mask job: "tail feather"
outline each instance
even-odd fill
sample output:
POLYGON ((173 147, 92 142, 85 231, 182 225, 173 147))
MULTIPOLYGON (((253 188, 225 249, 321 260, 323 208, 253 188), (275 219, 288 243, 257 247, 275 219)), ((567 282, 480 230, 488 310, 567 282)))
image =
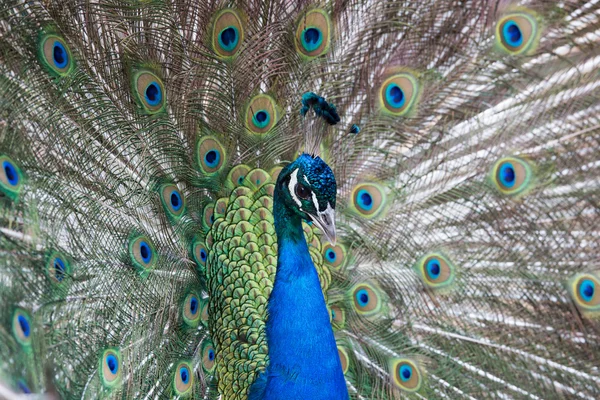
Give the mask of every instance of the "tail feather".
MULTIPOLYGON (((351 398, 594 398, 600 393, 595 342, 600 333, 594 291, 598 270, 599 139, 598 98, 598 7, 595 3, 533 1, 524 6, 478 0, 465 2, 256 2, 238 3, 233 9, 220 2, 99 3, 14 1, 2 8, 0 28, 0 202, 0 304, 0 378, 16 390, 40 392, 49 387, 82 397, 219 397, 220 361, 235 368, 231 397, 243 396, 268 359, 260 348, 260 362, 247 357, 248 340, 265 339, 261 328, 230 340, 241 360, 225 359, 224 338, 212 324, 221 313, 228 324, 253 323, 230 318, 227 293, 218 303, 208 278, 211 258, 245 259, 232 242, 220 243, 213 233, 235 225, 239 240, 249 241, 246 226, 259 231, 259 245, 276 249, 268 211, 277 170, 302 150, 320 154, 335 171, 338 184, 338 244, 329 244, 308 225, 305 231, 324 289, 351 398), (314 92, 336 107, 342 121, 331 127, 300 113, 304 92, 314 92), (325 33, 319 45, 303 42, 302 33, 310 24, 325 33), (226 42, 216 36, 231 25, 226 42), (510 24, 522 24, 518 40, 510 24)), ((270 280, 266 273, 257 278, 263 291, 270 280)))

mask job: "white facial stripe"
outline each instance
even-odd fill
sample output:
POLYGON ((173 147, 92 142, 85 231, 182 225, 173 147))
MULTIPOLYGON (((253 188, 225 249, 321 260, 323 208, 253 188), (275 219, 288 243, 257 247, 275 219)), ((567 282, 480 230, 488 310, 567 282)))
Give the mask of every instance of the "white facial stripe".
MULTIPOLYGON (((311 191, 313 204, 315 208, 315 209, 318 213, 320 211, 318 202, 317 197, 314 191, 311 191)), ((304 178, 306 182, 310 185, 310 181, 308 179, 306 175, 304 175, 304 178)))
POLYGON ((319 206, 318 202, 317 197, 314 191, 311 191, 313 204, 315 208, 316 211, 319 212, 319 206))
POLYGON ((288 185, 288 189, 291 196, 296 203, 300 208, 302 210, 301 206, 302 206, 300 199, 296 196, 295 191, 295 187, 298 182, 297 176, 298 170, 299 169, 295 169, 291 174, 290 176, 290 180, 288 185))

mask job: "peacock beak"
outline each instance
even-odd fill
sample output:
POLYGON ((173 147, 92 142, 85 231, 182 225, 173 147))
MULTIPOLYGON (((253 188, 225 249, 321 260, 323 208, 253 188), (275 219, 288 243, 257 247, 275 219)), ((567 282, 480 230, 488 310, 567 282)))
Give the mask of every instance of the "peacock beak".
POLYGON ((334 210, 329 203, 325 211, 319 212, 315 215, 316 214, 310 214, 311 218, 313 222, 324 234, 332 245, 335 245, 336 241, 336 234, 334 214, 334 210))

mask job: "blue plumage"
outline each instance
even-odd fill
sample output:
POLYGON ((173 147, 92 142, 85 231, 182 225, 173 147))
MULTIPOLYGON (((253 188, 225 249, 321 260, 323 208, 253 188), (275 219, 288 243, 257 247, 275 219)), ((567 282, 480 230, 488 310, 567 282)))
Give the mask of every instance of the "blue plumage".
POLYGON ((582 281, 579 291, 581 296, 584 300, 590 302, 593 297, 595 290, 595 286, 594 282, 588 279, 582 281))
POLYGON ((501 183, 505 186, 510 188, 510 187, 514 186, 515 182, 515 172, 514 168, 511 163, 505 163, 500 166, 500 169, 499 174, 501 183))
POLYGON ((218 151, 216 150, 210 150, 204 156, 206 164, 210 167, 214 167, 217 166, 220 160, 220 155, 218 151))
POLYGON ((514 47, 520 46, 523 40, 523 37, 520 29, 515 22, 509 20, 504 26, 502 31, 503 37, 507 43, 514 47))
POLYGON ((322 34, 319 29, 312 27, 305 29, 303 34, 301 37, 301 41, 303 46, 305 50, 309 52, 313 51, 318 48, 321 44, 323 40, 322 34))
POLYGON ((430 278, 432 279, 436 279, 439 277, 440 273, 440 265, 438 260, 436 259, 431 259, 427 264, 426 269, 427 267, 427 272, 430 278))
POLYGON ((53 59, 55 64, 57 68, 63 68, 67 65, 68 61, 68 56, 67 52, 65 48, 59 41, 55 41, 53 47, 53 59))
POLYGON ((142 241, 140 244, 140 254, 142 258, 142 259, 145 263, 149 263, 151 259, 152 255, 152 253, 149 246, 146 242, 142 241))
POLYGON ((18 322, 21 329, 21 331, 24 337, 26 337, 26 338, 30 336, 30 326, 28 321, 25 316, 19 314, 18 318, 18 322))
POLYGON ((8 161, 4 161, 3 166, 5 174, 7 180, 10 185, 15 186, 17 185, 19 181, 19 177, 17 173, 15 168, 12 163, 8 161))
POLYGON ((249 398, 258 400, 293 399, 348 399, 348 394, 336 343, 330 321, 330 313, 327 308, 318 276, 309 253, 301 225, 302 217, 306 213, 319 224, 323 224, 322 212, 335 206, 336 181, 329 168, 321 159, 303 155, 284 169, 279 176, 274 193, 273 213, 278 242, 277 273, 268 305, 268 317, 266 327, 269 350, 269 364, 266 371, 260 376, 252 387, 249 398), (318 207, 311 208, 312 190, 319 201, 318 207), (298 176, 304 176, 308 187, 298 181, 298 176))
POLYGON ((270 116, 267 110, 260 110, 256 112, 255 113, 253 117, 253 123, 259 128, 263 128, 267 126, 269 124, 270 120, 270 116))
POLYGON ((162 99, 162 95, 160 87, 158 83, 156 82, 152 82, 146 87, 145 94, 145 98, 148 103, 152 106, 156 106, 160 103, 162 99))
POLYGON ((233 26, 229 26, 220 33, 219 38, 219 43, 224 49, 228 51, 232 51, 237 45, 239 36, 237 28, 233 26))
POLYGON ((63 280, 65 275, 65 265, 62 259, 61 259, 57 257, 54 261, 55 278, 59 281, 59 282, 63 280))
POLYGON ((386 98, 387 102, 391 104, 395 108, 400 108, 404 106, 406 99, 403 91, 398 85, 394 84, 389 84, 386 89, 386 98))
POLYGON ((118 363, 117 358, 113 355, 108 355, 106 358, 106 363, 111 373, 116 374, 118 370, 118 363))
POLYGON ((187 384, 189 381, 189 376, 190 376, 188 368, 184 366, 183 365, 180 369, 180 373, 181 381, 185 384, 187 384))
POLYGON ((172 193, 170 198, 171 204, 174 210, 176 211, 180 209, 182 205, 181 197, 179 193, 179 192, 174 190, 172 193))

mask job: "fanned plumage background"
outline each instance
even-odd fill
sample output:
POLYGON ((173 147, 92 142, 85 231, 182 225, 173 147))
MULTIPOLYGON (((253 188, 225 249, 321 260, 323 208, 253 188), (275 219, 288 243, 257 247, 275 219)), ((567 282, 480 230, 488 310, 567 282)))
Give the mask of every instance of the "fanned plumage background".
MULTIPOLYGON (((0 380, 6 389, 18 392, 56 391, 64 398, 125 397, 129 398, 218 397, 219 379, 236 379, 222 399, 244 398, 247 388, 267 361, 263 325, 237 320, 235 327, 215 335, 218 324, 232 312, 228 305, 237 288, 255 300, 269 295, 274 272, 273 258, 258 266, 255 253, 275 255, 276 244, 262 237, 267 251, 247 245, 240 251, 252 272, 217 294, 205 261, 236 257, 209 242, 218 225, 234 227, 242 218, 238 209, 257 210, 258 206, 239 205, 237 186, 253 201, 268 197, 279 168, 304 150, 318 153, 334 169, 338 185, 338 246, 329 246, 317 230, 305 226, 330 308, 351 399, 425 398, 588 399, 600 397, 599 305, 600 301, 600 90, 600 3, 593 1, 324 1, 23 1, 0 2, 0 188, 0 380), (335 105, 342 121, 331 127, 311 114, 300 117, 302 93, 313 91, 335 105), (502 41, 508 19, 519 25, 525 44, 519 49, 502 41), (307 51, 301 39, 309 25, 317 27, 323 38, 316 50, 307 51), (219 34, 233 25, 239 42, 219 43, 219 34), (393 108, 392 83, 401 89, 407 105, 393 108), (511 167, 514 186, 506 185, 504 171, 511 167), (433 259, 442 278, 431 279, 433 259), (266 123, 258 118, 257 108, 269 115, 266 123), (226 368, 225 358, 243 372, 226 368), (219 347, 232 334, 232 345, 219 347), (214 206, 222 198, 226 211, 214 206), (256 298, 249 288, 260 287, 256 298), (408 367, 411 379, 401 378, 408 367)), ((265 322, 264 303, 252 303, 252 318, 265 322)), ((273 234, 271 226, 251 220, 256 235, 273 234)))

